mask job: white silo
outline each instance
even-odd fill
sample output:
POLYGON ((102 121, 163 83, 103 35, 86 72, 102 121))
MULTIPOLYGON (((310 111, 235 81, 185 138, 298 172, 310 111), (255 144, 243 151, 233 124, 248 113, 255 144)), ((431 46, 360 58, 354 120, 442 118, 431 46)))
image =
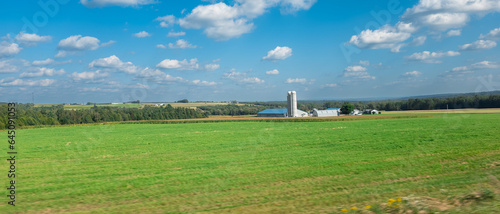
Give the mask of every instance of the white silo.
POLYGON ((288 117, 292 117, 292 100, 291 91, 288 91, 287 94, 287 115, 288 117))
POLYGON ((291 105, 292 111, 292 117, 296 117, 298 116, 297 109, 297 102, 296 91, 292 91, 291 94, 291 99, 292 103, 291 101, 292 107, 291 105))

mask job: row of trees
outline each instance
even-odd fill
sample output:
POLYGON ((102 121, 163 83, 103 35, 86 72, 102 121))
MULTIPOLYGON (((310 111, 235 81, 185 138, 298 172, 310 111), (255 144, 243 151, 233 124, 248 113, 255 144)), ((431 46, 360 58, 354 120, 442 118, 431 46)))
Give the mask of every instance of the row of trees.
MULTIPOLYGON (((63 105, 59 105, 50 107, 34 107, 33 104, 16 104, 16 120, 17 126, 34 125, 53 125, 76 124, 102 122, 118 121, 141 120, 157 120, 180 119, 201 118, 208 117, 207 113, 197 110, 186 108, 175 108, 170 105, 163 107, 145 107, 141 109, 135 108, 100 107, 95 106, 89 109, 71 110, 64 110, 63 105)), ((5 128, 8 121, 7 113, 8 114, 7 104, 0 105, 0 129, 5 128)))
POLYGON ((259 112, 268 108, 268 106, 258 105, 240 105, 231 104, 227 105, 223 105, 207 106, 203 106, 197 107, 207 113, 209 115, 230 115, 234 116, 235 115, 249 115, 256 114, 259 112))

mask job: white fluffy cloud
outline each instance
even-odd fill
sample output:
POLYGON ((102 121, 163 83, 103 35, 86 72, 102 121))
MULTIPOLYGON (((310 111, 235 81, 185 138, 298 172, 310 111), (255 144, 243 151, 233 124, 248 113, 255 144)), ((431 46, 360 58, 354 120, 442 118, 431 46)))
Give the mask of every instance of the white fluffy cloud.
POLYGON ((25 60, 19 59, 7 59, 5 60, 1 60, 0 63, 0 73, 13 73, 21 71, 24 68, 29 66, 29 62, 25 60))
POLYGON ((181 31, 179 32, 170 31, 167 35, 167 37, 174 37, 185 36, 186 34, 186 33, 181 31))
POLYGON ((461 35, 461 30, 451 30, 446 33, 446 34, 448 37, 459 36, 461 35))
POLYGON ((411 55, 406 57, 407 59, 416 61, 420 61, 426 63, 440 63, 443 61, 436 60, 439 58, 456 56, 460 55, 460 52, 453 51, 441 52, 436 52, 424 51, 422 52, 414 53, 411 55))
POLYGON ((69 76, 75 81, 96 82, 102 81, 103 79, 104 78, 108 76, 109 74, 105 72, 104 73, 99 70, 98 70, 93 72, 91 71, 78 73, 76 72, 73 73, 69 76))
POLYGON ((188 41, 182 39, 178 39, 180 40, 177 40, 175 44, 171 43, 168 44, 168 47, 172 49, 178 49, 176 48, 182 49, 195 48, 198 46, 190 44, 188 41))
POLYGON ((47 60, 38 60, 38 61, 36 60, 32 62, 33 65, 38 66, 42 66, 49 65, 54 63, 56 62, 52 59, 50 58, 45 59, 47 60))
POLYGON ((139 32, 132 35, 138 38, 150 37, 152 35, 150 34, 149 33, 145 31, 140 31, 142 32, 139 32))
POLYGON ((160 26, 163 27, 168 27, 172 26, 175 22, 176 19, 175 16, 171 15, 166 15, 168 16, 158 17, 154 20, 160 22, 160 26))
POLYGON ((139 69, 135 66, 134 66, 132 62, 124 62, 119 59, 116 55, 112 55, 112 56, 106 58, 102 58, 94 60, 90 63, 89 62, 89 66, 90 68, 103 69, 108 69, 122 71, 128 73, 136 73, 139 69))
POLYGON ((145 68, 138 73, 138 76, 142 77, 149 78, 159 83, 172 82, 179 82, 184 83, 188 81, 186 80, 185 80, 181 77, 176 77, 165 73, 157 69, 155 69, 145 68))
POLYGON ((498 28, 491 30, 488 34, 484 35, 481 35, 480 38, 481 39, 499 40, 500 40, 500 28, 498 28))
POLYGON ((279 73, 280 72, 276 69, 272 69, 274 70, 266 71, 267 76, 268 75, 278 75, 279 73))
POLYGON ((61 75, 65 73, 64 69, 56 70, 55 69, 42 67, 43 68, 36 68, 39 70, 35 72, 22 72, 24 73, 20 74, 20 78, 24 78, 28 77, 28 78, 32 77, 36 77, 49 76, 61 75))
POLYGON ((71 51, 91 50, 95 50, 100 47, 99 46, 100 40, 94 37, 87 36, 83 37, 80 35, 74 35, 60 41, 58 45, 58 48, 62 50, 71 51))
POLYGON ((249 77, 248 78, 247 73, 236 72, 233 68, 230 72, 224 73, 223 78, 229 79, 233 80, 237 82, 252 84, 261 84, 265 82, 265 81, 257 77, 249 77))
POLYGON ((19 53, 20 52, 22 48, 17 44, 15 43, 11 43, 4 41, 3 40, 0 44, 0 58, 5 57, 11 56, 19 53))
POLYGON ((362 49, 391 49, 392 52, 399 52, 400 48, 404 45, 403 42, 409 39, 411 35, 417 29, 410 23, 398 22, 395 27, 386 25, 376 30, 372 30, 368 29, 363 31, 358 35, 353 35, 348 43, 362 49))
POLYGON ((52 37, 50 36, 40 36, 36 34, 30 34, 22 32, 21 32, 17 35, 16 35, 15 39, 22 44, 25 45, 31 46, 32 45, 36 45, 36 43, 43 42, 47 42, 51 41, 52 37))
POLYGON ((199 80, 195 80, 191 81, 191 84, 201 86, 214 86, 219 84, 215 82, 213 82, 203 81, 199 80))
POLYGON ((206 71, 214 71, 220 68, 220 65, 218 64, 213 63, 211 64, 206 64, 204 67, 206 71))
POLYGON ((426 26, 434 30, 443 31, 452 28, 459 28, 465 26, 470 19, 470 16, 474 14, 480 15, 484 15, 491 12, 496 12, 500 11, 500 3, 496 0, 420 0, 419 3, 405 12, 402 17, 404 20, 411 21, 420 26, 426 26))
POLYGON ((409 78, 413 77, 417 77, 421 75, 422 73, 418 71, 414 70, 416 71, 405 72, 405 73, 400 76, 402 77, 409 78))
POLYGON ((158 44, 157 43, 156 48, 164 49, 168 48, 164 45, 162 44, 158 44))
POLYGON ((465 44, 460 47, 460 50, 463 51, 479 50, 486 49, 490 49, 497 46, 497 44, 495 41, 487 40, 479 40, 469 44, 465 44))
POLYGON ((483 61, 481 62, 475 63, 469 66, 464 66, 456 67, 449 71, 447 71, 441 75, 447 77, 458 76, 462 76, 466 74, 470 74, 482 69, 493 69, 500 68, 500 66, 495 62, 487 61, 483 61))
POLYGON ((15 79, 15 80, 8 82, 4 80, 6 79, 2 79, 1 81, 0 79, 0 85, 3 86, 40 86, 44 87, 49 86, 55 83, 56 81, 53 79, 32 80, 15 79))
POLYGON ((133 7, 137 7, 141 5, 144 5, 153 4, 157 2, 154 0, 80 0, 81 4, 85 6, 90 8, 99 7, 116 6, 127 7, 131 6, 133 7))
POLYGON ((160 62, 156 67, 167 69, 187 70, 195 70, 199 68, 198 60, 195 58, 194 58, 190 60, 185 59, 181 61, 173 59, 166 59, 160 62))
POLYGON ((328 87, 333 88, 339 86, 337 84, 333 83, 331 84, 326 84, 322 86, 324 87, 328 87))
POLYGON ((305 78, 289 78, 284 82, 289 84, 294 83, 306 84, 307 83, 307 79, 305 78))
POLYGON ((268 51, 267 55, 262 58, 264 60, 268 60, 272 61, 283 60, 291 56, 292 56, 292 49, 288 47, 284 46, 284 47, 277 46, 275 49, 268 51))
POLYGON ((367 71, 366 73, 367 68, 362 66, 356 65, 354 66, 348 66, 344 71, 342 75, 342 77, 350 78, 360 80, 370 80, 377 79, 373 76, 371 76, 367 71))
POLYGON ((219 40, 226 40, 239 37, 244 34, 249 33, 254 27, 253 19, 265 13, 269 7, 281 6, 282 12, 295 12, 301 10, 308 10, 317 0, 236 0, 232 6, 225 4, 224 2, 214 3, 207 5, 200 5, 193 9, 186 17, 178 20, 181 27, 191 29, 204 29, 204 33, 209 37, 219 40))

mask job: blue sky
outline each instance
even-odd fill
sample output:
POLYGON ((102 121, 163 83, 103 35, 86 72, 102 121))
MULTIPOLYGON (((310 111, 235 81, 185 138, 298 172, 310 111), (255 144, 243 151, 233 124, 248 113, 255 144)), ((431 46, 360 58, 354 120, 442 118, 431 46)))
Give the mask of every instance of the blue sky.
POLYGON ((500 90, 500 52, 497 44, 500 40, 500 1, 496 0, 344 1, 318 0, 239 0, 225 1, 113 0, 42 0, 38 1, 6 1, 0 10, 0 101, 30 102, 34 92, 36 103, 91 102, 122 102, 132 100, 169 102, 186 98, 192 101, 223 101, 227 100, 254 101, 284 100, 288 90, 296 90, 299 99, 317 100, 392 97, 447 93, 474 92, 500 90))

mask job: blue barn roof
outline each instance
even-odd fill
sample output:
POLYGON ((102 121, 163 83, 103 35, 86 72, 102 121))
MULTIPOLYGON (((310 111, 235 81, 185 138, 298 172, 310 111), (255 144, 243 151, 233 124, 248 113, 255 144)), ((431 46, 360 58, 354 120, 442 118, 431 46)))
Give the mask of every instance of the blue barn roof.
POLYGON ((257 114, 285 114, 287 113, 287 109, 286 108, 284 109, 267 109, 260 112, 257 114))

